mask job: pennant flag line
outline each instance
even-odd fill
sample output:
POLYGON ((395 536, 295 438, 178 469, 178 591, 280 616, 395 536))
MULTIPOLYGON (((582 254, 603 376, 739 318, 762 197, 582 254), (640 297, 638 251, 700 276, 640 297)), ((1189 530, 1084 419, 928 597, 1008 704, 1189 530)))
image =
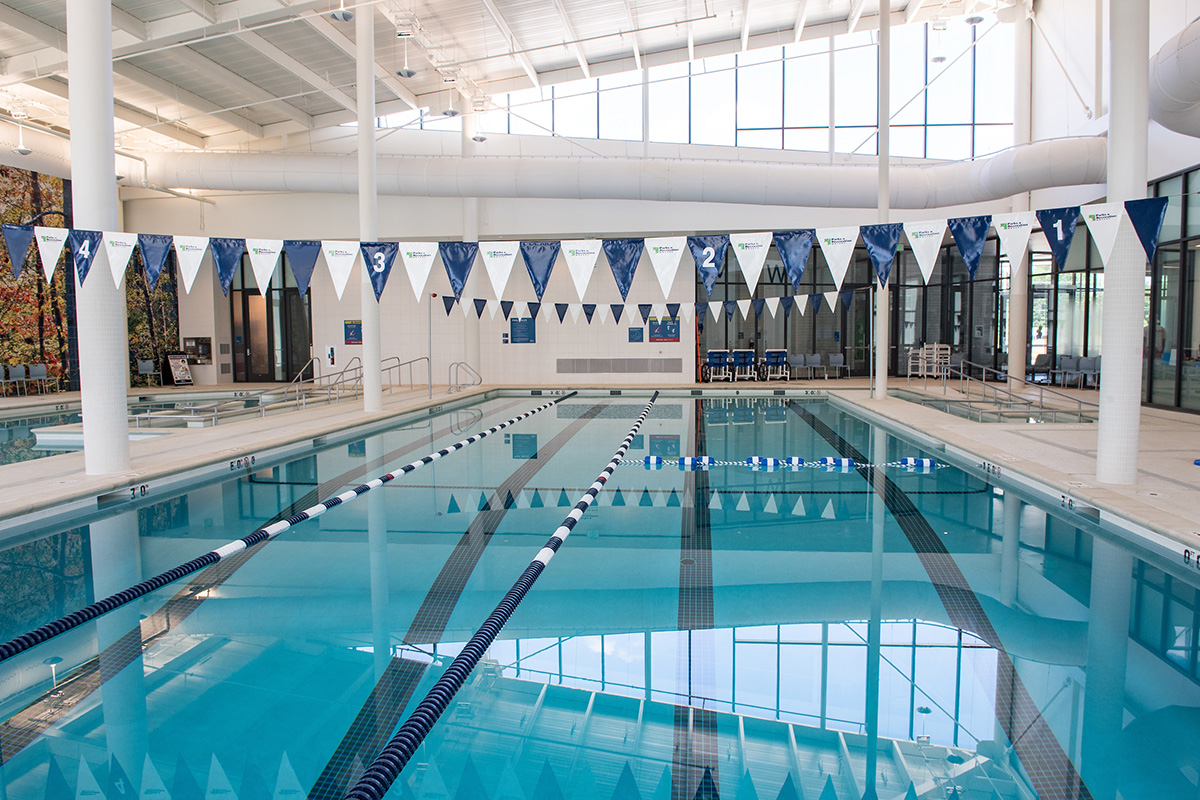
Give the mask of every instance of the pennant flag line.
POLYGON ((998 234, 1001 252, 1007 255, 1009 259, 1014 265, 1023 259, 1026 253, 1030 234, 1037 223, 1036 215, 1032 212, 1016 212, 1003 215, 997 215, 993 217, 993 224, 998 234))
POLYGON ((540 302, 543 296, 560 249, 560 243, 556 241, 521 241, 520 246, 520 251, 534 287, 535 293, 540 302))
POLYGON ((1102 264, 1107 265, 1115 244, 1121 221, 1124 217, 1123 203, 1103 203, 1085 206, 1082 210, 1084 220, 1090 232, 1101 259, 1102 264))
POLYGON ((725 254, 729 244, 729 236, 724 234, 717 235, 695 236, 687 236, 687 242, 699 275, 706 289, 707 297, 711 299, 712 290, 723 269, 725 254))
MULTIPOLYGON (((859 235, 859 229, 855 227, 836 227, 834 228, 820 228, 815 231, 817 239, 833 277, 835 285, 840 291, 859 235)), ((800 291, 798 285, 795 290, 800 291)))
POLYGON ((627 238, 623 239, 607 239, 602 242, 604 251, 623 301, 627 299, 628 294, 644 245, 644 240, 640 238, 627 238))
POLYGON ((455 299, 459 299, 471 271, 478 249, 478 242, 438 242, 438 249, 448 276, 455 299))
POLYGON ((598 258, 602 246, 599 240, 590 239, 586 240, 564 240, 561 244, 561 250, 576 289, 579 299, 583 300, 598 258))
POLYGON ((341 300, 355 262, 360 253, 359 243, 351 241, 322 241, 322 251, 333 282, 337 298, 341 300))
POLYGON ((762 233, 730 234, 729 240, 751 294, 755 291, 767 255, 772 241, 772 233, 767 231, 762 233))
MULTIPOLYGON (((873 225, 861 226, 860 232, 879 281, 880 288, 886 287, 895 255, 903 230, 903 225, 899 222, 873 225)), ((839 282, 838 289, 842 287, 839 282)))
POLYGON ((669 297, 670 290, 673 285, 683 254, 687 247, 687 237, 664 237, 645 239, 645 247, 665 298, 669 297))
MULTIPOLYGON (((517 255, 521 248, 521 243, 514 241, 489 241, 480 243, 480 254, 483 260, 486 271, 497 299, 502 297, 513 267, 517 255)), ((432 250, 432 242, 429 249, 432 250)))
POLYGON ((1125 201, 1125 209, 1147 255, 1148 261, 1153 262, 1169 201, 1168 197, 1144 198, 1125 201))
POLYGON ((208 237, 173 236, 173 244, 176 255, 176 260, 184 285, 186 294, 190 292, 204 256, 209 247, 208 237))
POLYGON ((947 224, 945 220, 933 220, 925 222, 905 223, 905 233, 917 263, 925 284, 928 285, 932 273, 936 265, 937 257, 940 252, 947 224))
POLYGON ((991 215, 986 215, 950 219, 947 224, 967 268, 970 278, 974 280, 986 241, 987 234, 991 224, 991 215))
POLYGON ((54 228, 39 226, 34 226, 35 238, 45 278, 48 283, 53 279, 53 274, 69 236, 69 230, 64 228, 54 228))
POLYGON ((1059 272, 1065 267, 1080 212, 1079 206, 1039 210, 1035 212, 1047 241, 1050 246, 1059 272))
POLYGON ((363 262, 366 268, 377 302, 379 301, 394 263, 395 258, 399 250, 399 245, 395 242, 362 242, 360 246, 363 262))
POLYGON ((27 257, 29 246, 33 239, 35 230, 33 226, 25 225, 17 225, 5 223, 2 227, 3 236, 15 280, 19 278, 27 257))
POLYGON ((103 232, 102 236, 106 259, 108 261, 115 287, 119 288, 135 248, 138 242, 138 235, 133 233, 115 232, 103 232))
POLYGON ((144 269, 148 286, 151 292, 155 290, 173 243, 173 237, 169 235, 151 234, 137 234, 137 241, 138 247, 141 253, 144 269))
POLYGON ((283 249, 283 241, 278 239, 245 239, 245 245, 259 292, 265 296, 278 263, 280 255, 283 249))
POLYGON ((101 243, 101 232, 76 229, 72 229, 68 234, 71 254, 80 285, 83 286, 90 269, 101 243))
POLYGON ((296 280, 299 293, 302 297, 307 293, 317 260, 321 252, 321 242, 314 240, 284 240, 283 247, 289 265, 296 280))
POLYGON ((210 237, 209 242, 209 247, 212 253, 221 287, 225 296, 227 296, 236 270, 240 265, 241 259, 245 251, 245 241, 241 239, 224 237, 210 237))
POLYGON ((773 240, 784 266, 786 274, 792 284, 794 291, 798 293, 815 238, 815 230, 808 229, 773 233, 773 240))

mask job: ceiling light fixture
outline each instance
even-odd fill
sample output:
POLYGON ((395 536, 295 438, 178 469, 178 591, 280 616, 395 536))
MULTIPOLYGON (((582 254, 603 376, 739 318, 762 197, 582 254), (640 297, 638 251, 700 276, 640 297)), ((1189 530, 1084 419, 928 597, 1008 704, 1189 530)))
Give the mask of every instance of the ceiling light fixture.
POLYGON ((970 25, 974 26, 979 24, 983 22, 984 18, 979 15, 973 15, 965 18, 965 22, 970 25))
POLYGON ((18 138, 19 136, 18 146, 11 149, 11 152, 17 155, 26 156, 31 154, 32 150, 24 145, 23 138, 23 126, 18 125, 18 138))
POLYGON ((341 0, 339 8, 330 13, 330 17, 336 21, 343 22, 351 22, 355 17, 354 12, 346 9, 344 5, 345 0, 341 0))
MULTIPOLYGON (((409 67, 408 54, 408 38, 404 38, 404 66, 400 69, 396 70, 396 75, 402 78, 413 78, 417 72, 409 67)), ((397 36, 404 36, 400 34, 398 29, 397 36)))
POLYGON ((482 143, 487 140, 487 136, 480 133, 478 133, 471 137, 474 142, 478 143, 482 143))

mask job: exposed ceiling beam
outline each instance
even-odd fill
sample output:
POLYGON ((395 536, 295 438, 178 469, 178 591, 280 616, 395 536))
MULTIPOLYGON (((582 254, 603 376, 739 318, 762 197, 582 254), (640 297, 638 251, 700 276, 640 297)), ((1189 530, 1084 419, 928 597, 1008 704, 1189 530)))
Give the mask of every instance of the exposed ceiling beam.
POLYGON ((349 110, 356 111, 356 100, 342 90, 336 87, 317 73, 293 57, 285 53, 255 32, 244 32, 235 37, 320 91, 329 98, 349 110))
POLYGON ((519 52, 522 48, 504 17, 496 6, 493 0, 482 0, 484 5, 497 27, 508 42, 511 50, 515 52, 517 60, 530 79, 534 87, 540 88, 540 81, 537 72, 527 54, 519 52))
POLYGON ((794 28, 794 43, 799 43, 801 39, 807 20, 808 12, 808 0, 799 0, 794 28))
POLYGON ((236 73, 218 64, 188 47, 180 47, 168 51, 180 62, 210 78, 224 83, 245 95, 252 101, 260 103, 267 103, 306 128, 311 128, 314 122, 311 116, 290 103, 280 100, 273 94, 236 73))
POLYGON ((642 68, 642 57, 636 31, 638 27, 630 0, 623 0, 623 3, 630 28, 636 69, 640 71, 642 68))
POLYGON ((63 32, 5 4, 0 4, 0 23, 37 39, 61 51, 66 53, 66 34, 63 32))
POLYGON ((847 33, 853 33, 855 30, 861 18, 865 4, 865 0, 854 0, 847 18, 847 33))
POLYGON ((909 0, 905 9, 904 15, 905 23, 908 24, 912 23, 923 5, 923 0, 909 0))
MULTIPOLYGON (((356 45, 349 37, 344 34, 342 29, 335 25, 323 16, 311 16, 306 18, 307 23, 317 32, 352 58, 356 58, 356 45)), ((421 106, 415 94, 406 87, 386 68, 377 61, 374 65, 374 74, 392 94, 409 105, 412 110, 418 110, 421 106)))
POLYGON ((149 37, 147 23, 133 15, 113 5, 111 9, 113 27, 130 34, 142 42, 149 37))
POLYGON ((215 5, 209 0, 180 0, 181 3, 189 10, 197 14, 210 23, 215 23, 219 21, 220 16, 215 5))
POLYGON ((748 45, 750 33, 750 12, 751 0, 744 0, 742 12, 742 28, 740 40, 741 42, 741 51, 744 52, 748 49, 748 45))
MULTIPOLYGON (((205 147, 205 137, 195 132, 181 127, 175 123, 161 120, 153 115, 131 107, 119 101, 114 104, 114 118, 141 127, 149 128, 149 132, 157 133, 201 150, 205 147)), ((69 102, 69 88, 67 83, 57 78, 43 78, 28 82, 29 86, 69 102)))
POLYGON ((590 65, 582 49, 576 40, 580 39, 561 0, 553 0, 556 9, 563 24, 564 30, 570 42, 568 48, 576 58, 585 77, 591 79, 590 65))
POLYGON ((262 137, 262 127, 258 124, 238 113, 224 110, 217 104, 128 62, 116 62, 113 67, 115 74, 146 87, 182 105, 201 113, 210 115, 232 125, 239 130, 256 137, 262 137))

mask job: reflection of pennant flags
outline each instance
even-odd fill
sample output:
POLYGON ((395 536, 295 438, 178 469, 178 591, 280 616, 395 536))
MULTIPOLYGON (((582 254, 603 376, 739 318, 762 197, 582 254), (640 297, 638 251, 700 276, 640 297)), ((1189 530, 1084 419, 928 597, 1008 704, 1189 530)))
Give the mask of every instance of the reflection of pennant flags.
POLYGON ((60 258, 69 234, 69 229, 35 226, 35 239, 44 274, 47 282, 52 280, 54 271, 60 258))
POLYGON ((455 297, 451 295, 443 295, 442 298, 446 315, 449 316, 450 313, 456 301, 455 297))
MULTIPOLYGON (((57 760, 53 755, 48 755, 49 761, 45 796, 45 800, 74 800, 75 796, 68 786, 65 776, 57 760)), ((142 785, 148 785, 144 776, 142 785)))
POLYGON ((101 243, 101 232, 75 229, 69 231, 70 248, 75 269, 81 286, 84 284, 101 243))
POLYGON ((1115 201, 1115 203, 1092 204, 1082 207, 1083 217, 1098 251, 1102 264, 1107 265, 1108 260, 1112 253, 1121 222, 1125 215, 1123 204, 1115 201))
POLYGON ((568 304, 564 303, 555 303, 554 308, 560 324, 564 321, 568 308, 568 304))
POLYGON ((171 795, 172 800, 203 800, 203 796, 191 770, 187 765, 181 754, 177 761, 171 795))
POLYGON ((510 313, 513 306, 513 301, 503 300, 500 303, 500 307, 504 317, 506 321, 509 319, 510 313))
POLYGON ((243 239, 223 237, 210 237, 209 244, 223 292, 227 297, 236 269, 240 266, 241 259, 245 251, 245 243, 243 239))
POLYGON ((169 798, 166 787, 148 754, 145 754, 143 765, 140 796, 141 800, 157 800, 169 798))
POLYGON ((780 306, 783 308, 785 314, 785 318, 789 318, 794 304, 794 298, 791 296, 784 296, 779 299, 780 306))
POLYGON ((771 231, 762 233, 729 234, 729 240, 751 294, 754 294, 772 239, 771 231))
POLYGON ((477 316, 477 319, 482 317, 483 311, 487 304, 487 299, 474 299, 474 305, 477 316))
POLYGON ((773 234, 774 243, 780 255, 787 275, 792 284, 794 291, 799 293, 802 280, 815 238, 815 231, 811 229, 777 232, 773 234))
MULTIPOLYGON (((285 751, 282 757, 280 767, 278 772, 273 800, 297 800, 304 792, 285 751)), ((450 502, 454 503, 452 495, 450 502)))
POLYGON ((577 290, 579 300, 583 299, 598 257, 601 247, 601 241, 593 239, 586 240, 565 240, 561 242, 561 249, 570 274, 577 290))
POLYGON ((541 307, 541 302, 531 302, 533 301, 527 303, 527 307, 530 318, 536 318, 541 307))
POLYGON ((183 280, 185 292, 189 293, 199 269, 208 246, 208 237, 174 236, 173 241, 176 257, 176 262, 183 280))
POLYGON ((619 324, 624 310, 624 304, 610 304, 610 308, 614 318, 614 322, 619 324))
POLYGON ((480 243, 479 251, 497 299, 502 297, 518 252, 521 248, 521 243, 510 241, 489 241, 480 243))
POLYGON ((644 240, 640 238, 626 238, 624 239, 605 239, 602 246, 621 295, 623 301, 626 300, 644 245, 644 240))
POLYGON ((1080 211, 1078 206, 1037 210, 1035 213, 1044 235, 1050 247, 1059 271, 1065 267, 1080 211))
POLYGON ((76 786, 76 798, 88 798, 105 797, 90 767, 82 755, 79 757, 76 786))
POLYGON ((719 492, 713 492, 710 499, 708 506, 710 510, 722 510, 722 504, 719 492))
POLYGON ((727 320, 732 320, 739 304, 739 301, 729 300, 730 301, 725 301, 723 305, 725 314, 727 320))
POLYGON ((300 296, 304 296, 308 290, 315 267, 316 262, 321 252, 321 242, 314 240, 284 240, 283 246, 287 261, 295 278, 300 296))
POLYGON ((117 232, 103 232, 102 238, 106 256, 114 282, 115 287, 119 288, 135 248, 138 242, 138 235, 133 233, 117 232))
POLYGON ((134 788, 128 776, 115 755, 110 757, 110 765, 107 796, 108 800, 132 800, 136 795, 134 788))
POLYGON ((360 247, 364 266, 372 286, 378 303, 389 276, 399 249, 398 242, 361 242, 360 247))
POLYGON ((774 494, 770 493, 763 507, 763 512, 772 514, 779 513, 774 494))
POLYGON ((881 288, 886 286, 897 248, 903 233, 903 226, 900 222, 860 226, 860 232, 879 281, 881 288))
POLYGON ((994 216, 992 221, 999 237, 1001 252, 1005 254, 1014 266, 1025 256, 1030 234, 1037 221, 1036 215, 1032 212, 1027 211, 994 216))
POLYGON ((205 796, 205 800, 213 800, 226 797, 235 797, 232 786, 223 768, 217 759, 215 753, 211 757, 210 769, 205 796))
POLYGON ((27 225, 15 225, 6 223, 2 225, 3 236, 12 268, 14 279, 18 279, 27 257, 29 246, 34 236, 34 227, 27 225))
POLYGON ((411 241, 398 243, 401 257, 417 302, 423 302, 425 289, 431 269, 438 252, 438 245, 434 242, 420 242, 411 241))
POLYGON ((751 301, 751 305, 756 316, 762 318, 765 304, 765 298, 759 298, 751 301))
POLYGON ((795 516, 806 516, 806 511, 803 500, 803 496, 799 496, 791 512, 795 516))
POLYGON ((663 292, 664 298, 669 297, 670 290, 673 285, 683 253, 687 248, 687 237, 662 237, 645 239, 645 247, 663 292))
POLYGON ((748 319, 751 306, 751 299, 744 299, 735 301, 738 309, 741 313, 742 319, 748 319))
POLYGON ((971 280, 974 280, 986 242, 987 235, 992 219, 991 215, 982 215, 958 218, 952 218, 947 222, 955 243, 966 266, 971 280))
POLYGON ((439 242, 438 248, 451 285, 452 290, 456 299, 460 297, 473 265, 478 249, 478 242, 439 242))
POLYGON ((638 304, 638 309, 642 318, 643 324, 647 323, 650 316, 652 307, 651 304, 638 304))
POLYGON ((257 285, 261 294, 265 296, 277 265, 283 248, 283 241, 278 239, 269 240, 265 239, 247 239, 245 244, 257 285))
POLYGON ((936 264, 947 225, 943 219, 918 222, 904 223, 905 234, 917 263, 925 284, 928 284, 936 264))
POLYGON ((711 299, 712 290, 723 268, 724 258, 729 242, 729 235, 719 234, 717 235, 695 236, 687 236, 687 242, 698 272, 706 289, 707 297, 711 299))
POLYGON ((853 301, 854 290, 844 290, 839 293, 839 297, 843 305, 848 308, 850 307, 853 301))
POLYGON ((822 307, 823 295, 819 293, 809 294, 809 305, 815 313, 819 313, 822 307))
POLYGON ((582 308, 588 324, 591 324, 596 308, 596 304, 592 303, 584 303, 582 308))
POLYGON ((750 507, 746 493, 742 492, 736 504, 735 510, 742 512, 749 511, 750 507))
POLYGON ((146 280, 151 293, 155 290, 167 257, 171 248, 173 239, 171 235, 149 234, 137 234, 137 241, 141 253, 146 280))
POLYGON ((836 291, 831 292, 824 292, 823 295, 825 303, 827 304, 831 312, 836 311, 836 304, 840 293, 836 291))
POLYGON ((522 241, 519 246, 526 267, 532 281, 536 296, 540 302, 542 298, 559 252, 560 246, 560 241, 522 241))
POLYGON ((1153 262, 1155 253, 1169 201, 1168 197, 1158 197, 1132 200, 1125 201, 1125 209, 1150 262, 1153 262))
POLYGON ((816 235, 817 239, 833 277, 835 286, 840 290, 853 254, 859 233, 859 229, 854 227, 816 228, 816 235))
POLYGON ((338 299, 341 299, 356 260, 360 252, 359 243, 350 241, 321 241, 321 247, 335 290, 338 299))

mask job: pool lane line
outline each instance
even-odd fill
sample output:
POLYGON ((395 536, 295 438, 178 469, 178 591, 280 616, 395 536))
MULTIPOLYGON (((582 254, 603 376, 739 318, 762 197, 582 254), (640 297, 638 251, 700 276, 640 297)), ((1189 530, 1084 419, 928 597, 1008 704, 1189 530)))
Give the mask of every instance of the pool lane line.
MULTIPOLYGON (((604 399, 587 408, 550 439, 539 446, 537 459, 526 459, 502 482, 490 490, 485 508, 473 516, 427 591, 401 640, 414 645, 441 642, 447 624, 479 562, 512 506, 505 501, 509 493, 518 493, 591 421, 600 417, 612 403, 612 399, 604 399)), ((363 764, 372 761, 387 742, 401 721, 412 696, 429 667, 428 663, 393 656, 343 735, 307 795, 308 800, 336 800, 344 795, 348 785, 361 774, 363 764)))
MULTIPOLYGON (((886 473, 882 473, 883 500, 888 511, 896 520, 922 564, 953 625, 972 632, 993 647, 997 654, 996 707, 994 713, 1039 797, 1049 800, 1091 800, 1091 793, 1030 695, 979 600, 944 543, 909 497, 886 473)), ((861 453, 829 425, 798 404, 788 403, 789 407, 844 457, 867 463, 861 453)), ((855 470, 874 487, 874 466, 861 466, 855 470)))
POLYGON ((126 604, 142 596, 223 559, 278 536, 295 525, 323 514, 330 509, 353 500, 372 489, 411 472, 547 409, 576 394, 572 392, 523 413, 495 426, 421 458, 393 472, 385 474, 302 511, 258 529, 252 533, 105 598, 0 645, 0 662, 126 604))
POLYGON ((373 762, 346 796, 358 800, 381 800, 444 712, 452 699, 527 593, 558 551, 618 466, 660 394, 656 390, 608 464, 536 555, 504 597, 373 762))

